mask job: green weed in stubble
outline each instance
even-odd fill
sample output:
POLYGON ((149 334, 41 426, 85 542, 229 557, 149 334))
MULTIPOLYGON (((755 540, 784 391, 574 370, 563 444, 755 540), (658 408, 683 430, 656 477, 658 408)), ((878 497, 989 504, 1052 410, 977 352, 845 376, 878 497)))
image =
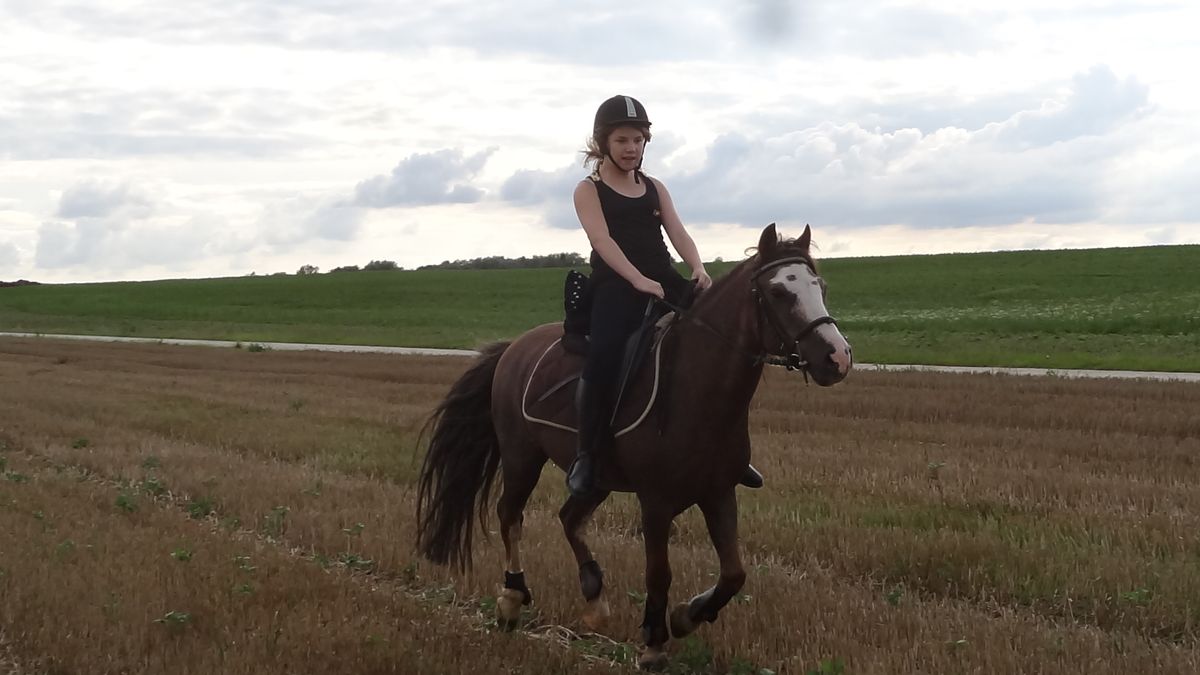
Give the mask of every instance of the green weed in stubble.
POLYGON ((806 671, 806 675, 843 675, 845 672, 845 663, 840 657, 836 657, 829 659, 821 660, 818 664, 816 668, 806 671))
POLYGON ((604 638, 594 636, 581 638, 570 643, 572 648, 584 654, 605 660, 613 663, 624 664, 630 664, 634 662, 637 656, 637 648, 632 644, 621 642, 617 642, 604 638))
POLYGON ((82 449, 88 447, 90 443, 89 439, 82 437, 75 439, 70 446, 74 449, 82 449))
POLYGON ((67 539, 57 545, 55 551, 55 557, 61 560, 71 555, 76 550, 77 546, 75 542, 71 539, 67 539))
POLYGON ((276 506, 268 514, 263 517, 263 530, 266 535, 273 537, 279 537, 283 535, 286 529, 286 517, 290 509, 285 506, 276 506))
POLYGON ((215 512, 215 504, 211 497, 205 496, 190 500, 185 507, 191 518, 199 520, 207 517, 215 512))
POLYGON ((775 671, 764 667, 759 667, 751 661, 742 657, 735 657, 731 663, 728 671, 728 675, 776 675, 775 671))
POLYGON ((153 497, 159 497, 167 493, 167 487, 156 477, 150 476, 141 481, 138 485, 139 489, 153 497))
POLYGON ((181 630, 192 621, 192 616, 190 613, 174 610, 167 612, 164 616, 158 619, 154 620, 154 623, 162 625, 173 631, 177 631, 181 630))
POLYGON ((674 656, 667 671, 673 675, 690 675, 709 672, 713 664, 713 649, 701 638, 693 633, 683 640, 682 646, 674 656))
POLYGON ((1120 594, 1120 598, 1125 601, 1135 605, 1144 606, 1150 604, 1153 599, 1153 592, 1148 588, 1144 587, 1120 594))
POLYGON ((375 566, 375 562, 360 555, 349 551, 346 551, 339 554, 336 561, 351 571, 368 572, 372 571, 375 566))
POLYGON ((181 547, 173 550, 170 554, 171 557, 177 561, 182 562, 188 562, 192 560, 193 556, 192 551, 181 547))
POLYGON ((131 513, 137 510, 137 505, 134 497, 129 491, 123 491, 118 494, 115 503, 117 508, 127 513, 131 513))

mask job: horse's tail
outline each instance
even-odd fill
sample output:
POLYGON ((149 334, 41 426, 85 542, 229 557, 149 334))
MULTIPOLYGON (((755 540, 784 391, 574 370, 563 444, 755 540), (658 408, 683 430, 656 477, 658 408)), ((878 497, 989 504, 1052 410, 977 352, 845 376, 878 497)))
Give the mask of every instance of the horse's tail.
POLYGON ((417 547, 421 554, 435 563, 453 565, 461 570, 471 565, 472 517, 477 505, 481 527, 486 527, 488 501, 500 461, 499 445, 491 415, 492 385, 498 361, 510 343, 503 342, 486 346, 477 360, 458 380, 424 426, 421 437, 432 431, 418 481, 417 514, 417 547))

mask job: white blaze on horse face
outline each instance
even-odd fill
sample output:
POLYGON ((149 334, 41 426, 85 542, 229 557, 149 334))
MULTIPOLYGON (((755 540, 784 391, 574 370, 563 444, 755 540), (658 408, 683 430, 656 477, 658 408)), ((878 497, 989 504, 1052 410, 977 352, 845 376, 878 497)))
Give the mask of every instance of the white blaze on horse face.
MULTIPOLYGON (((797 320, 799 326, 807 326, 811 321, 829 315, 824 303, 824 295, 819 278, 810 267, 803 264, 793 264, 779 268, 770 280, 771 284, 782 286, 790 292, 795 299, 792 308, 792 313, 797 320)), ((813 331, 825 340, 833 350, 830 356, 837 366, 840 373, 844 375, 851 369, 852 361, 850 346, 834 324, 822 324, 813 331)))

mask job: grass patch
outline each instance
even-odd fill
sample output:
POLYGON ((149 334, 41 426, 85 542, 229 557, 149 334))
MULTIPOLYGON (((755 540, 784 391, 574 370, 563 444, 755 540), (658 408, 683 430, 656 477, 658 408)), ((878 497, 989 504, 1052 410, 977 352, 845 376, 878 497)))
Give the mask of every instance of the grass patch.
MULTIPOLYGON (((1200 246, 1165 246, 1140 248, 1010 252, 824 260, 821 271, 830 283, 829 307, 852 342, 861 362, 1200 371, 1200 291, 1191 280, 1200 246)), ((10 287, 0 292, 0 322, 10 331, 238 340, 253 347, 267 341, 470 348, 515 336, 538 324, 561 320, 562 269, 526 270, 434 270, 10 287)), ((731 262, 710 265, 715 277, 730 269, 731 262)))

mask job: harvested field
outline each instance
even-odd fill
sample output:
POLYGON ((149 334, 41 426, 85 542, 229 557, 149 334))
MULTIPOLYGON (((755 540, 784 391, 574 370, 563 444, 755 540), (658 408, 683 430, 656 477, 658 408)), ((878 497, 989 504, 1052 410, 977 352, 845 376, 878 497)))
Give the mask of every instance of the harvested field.
MULTIPOLYGON (((607 637, 575 635, 582 606, 574 566, 555 514, 565 492, 560 471, 549 467, 526 513, 524 560, 535 603, 521 632, 495 633, 491 617, 503 562, 498 536, 477 547, 475 574, 461 578, 416 559, 412 547, 416 436, 423 419, 469 361, 460 358, 276 352, 3 339, 0 350, 0 672, 179 673, 355 672, 536 673, 629 671, 638 640, 643 561, 634 499, 618 494, 602 508, 591 528, 592 545, 605 569, 614 615, 607 637)), ((671 647, 674 672, 855 673, 1200 673, 1200 385, 902 373, 856 373, 835 389, 806 388, 801 377, 771 370, 762 384, 752 417, 756 464, 768 478, 766 490, 741 492, 741 537, 750 575, 745 590, 714 625, 671 647)), ((672 544, 675 601, 709 585, 717 564, 698 513, 681 516, 672 544)))

